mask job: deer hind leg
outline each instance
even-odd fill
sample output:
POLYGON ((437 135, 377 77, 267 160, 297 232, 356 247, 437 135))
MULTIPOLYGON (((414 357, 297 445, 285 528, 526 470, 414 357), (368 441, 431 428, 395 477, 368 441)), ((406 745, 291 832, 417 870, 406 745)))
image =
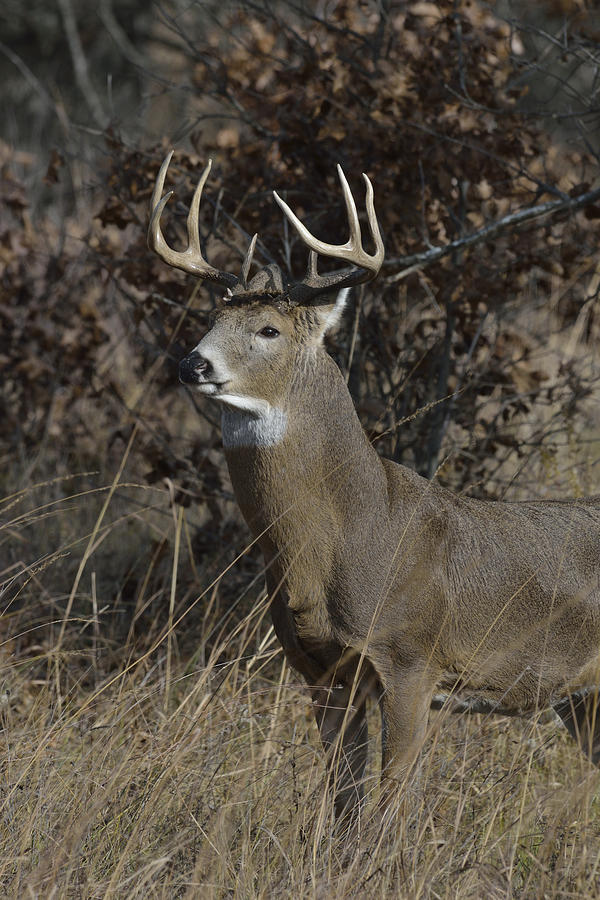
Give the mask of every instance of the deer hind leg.
POLYGON ((587 693, 575 693, 554 705, 554 709, 561 718, 563 723, 582 751, 595 765, 600 765, 600 698, 597 690, 587 693))
POLYGON ((363 782, 368 748, 368 729, 366 717, 366 701, 368 693, 360 682, 353 690, 353 685, 333 681, 329 687, 314 689, 312 693, 315 715, 322 743, 327 756, 328 780, 330 789, 333 795, 336 819, 348 822, 356 819, 360 810, 364 794, 363 782))

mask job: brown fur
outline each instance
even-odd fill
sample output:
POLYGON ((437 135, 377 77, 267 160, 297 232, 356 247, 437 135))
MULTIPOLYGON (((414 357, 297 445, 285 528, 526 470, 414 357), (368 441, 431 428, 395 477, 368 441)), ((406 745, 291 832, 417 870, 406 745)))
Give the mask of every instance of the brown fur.
POLYGON ((380 700, 383 720, 383 774, 390 784, 402 778, 417 754, 425 733, 430 705, 436 688, 464 692, 526 711, 553 704, 594 760, 599 755, 593 726, 583 728, 583 713, 566 699, 573 690, 597 683, 600 640, 600 499, 527 503, 485 502, 458 496, 377 454, 363 432, 341 373, 321 345, 335 307, 278 308, 256 304, 219 313, 213 330, 196 348, 197 354, 220 352, 235 375, 234 387, 286 411, 286 435, 272 446, 234 447, 225 450, 234 490, 245 520, 262 547, 275 630, 291 664, 305 677, 312 691, 318 725, 336 777, 336 808, 339 814, 353 808, 361 797, 367 738, 365 704, 368 695, 380 700), (282 332, 275 341, 261 343, 257 335, 266 323, 282 332))

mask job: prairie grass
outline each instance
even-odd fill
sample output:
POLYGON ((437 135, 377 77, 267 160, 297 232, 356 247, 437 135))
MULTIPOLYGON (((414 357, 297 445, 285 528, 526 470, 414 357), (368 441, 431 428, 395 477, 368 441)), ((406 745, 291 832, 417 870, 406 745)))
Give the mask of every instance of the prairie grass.
MULTIPOLYGON (((371 752, 366 786, 368 798, 359 836, 345 840, 334 832, 321 752, 307 694, 285 663, 269 622, 258 564, 242 554, 232 562, 194 560, 190 511, 174 505, 168 490, 127 483, 124 465, 112 482, 99 486, 91 476, 55 480, 7 498, 3 504, 3 542, 22 543, 35 564, 13 563, 4 574, 0 686, 2 791, 1 802, 0 891, 5 897, 253 897, 325 898, 352 897, 600 897, 600 817, 597 776, 556 721, 432 715, 429 737, 417 770, 400 793, 396 818, 382 827, 375 814, 378 792, 378 745, 371 752)), ((370 712, 371 733, 379 734, 378 711, 370 712)))

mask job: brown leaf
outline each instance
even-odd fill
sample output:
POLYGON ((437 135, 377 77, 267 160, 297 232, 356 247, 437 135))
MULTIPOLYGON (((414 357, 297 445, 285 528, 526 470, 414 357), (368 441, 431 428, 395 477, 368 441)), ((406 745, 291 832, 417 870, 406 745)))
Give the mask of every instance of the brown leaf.
POLYGON ((59 153, 57 149, 53 149, 50 158, 46 173, 43 180, 47 184, 53 184, 57 183, 59 179, 58 172, 65 164, 64 157, 59 153))

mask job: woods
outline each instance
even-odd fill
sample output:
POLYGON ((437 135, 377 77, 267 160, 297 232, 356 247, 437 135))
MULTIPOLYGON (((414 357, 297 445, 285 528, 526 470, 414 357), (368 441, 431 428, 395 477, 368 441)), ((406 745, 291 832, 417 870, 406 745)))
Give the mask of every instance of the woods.
POLYGON ((163 265, 145 246, 150 195, 162 158, 174 147, 167 188, 175 191, 162 227, 171 246, 185 248, 185 221, 194 186, 209 156, 214 161, 201 212, 202 249, 214 265, 237 272, 252 233, 259 232, 256 260, 301 275, 307 256, 271 197, 277 189, 317 237, 336 243, 346 240, 346 218, 334 169, 341 164, 358 198, 364 171, 372 181, 387 256, 379 280, 355 291, 343 325, 328 342, 376 450, 461 493, 491 499, 557 498, 598 493, 598 290, 600 23, 592 0, 524 4, 470 2, 190 3, 59 3, 7 4, 0 54, 8 112, 0 138, 0 252, 2 692, 5 841, 1 876, 5 892, 90 896, 194 896, 198 890, 253 896, 377 895, 386 890, 418 896, 595 896, 598 891, 597 782, 563 737, 540 721, 518 723, 479 717, 434 720, 416 812, 408 813, 395 842, 344 869, 329 829, 322 768, 301 685, 285 667, 267 622, 260 558, 236 510, 220 446, 218 412, 177 382, 177 364, 207 329, 219 292, 163 265), (439 728, 451 736, 442 751, 436 742, 439 728))

